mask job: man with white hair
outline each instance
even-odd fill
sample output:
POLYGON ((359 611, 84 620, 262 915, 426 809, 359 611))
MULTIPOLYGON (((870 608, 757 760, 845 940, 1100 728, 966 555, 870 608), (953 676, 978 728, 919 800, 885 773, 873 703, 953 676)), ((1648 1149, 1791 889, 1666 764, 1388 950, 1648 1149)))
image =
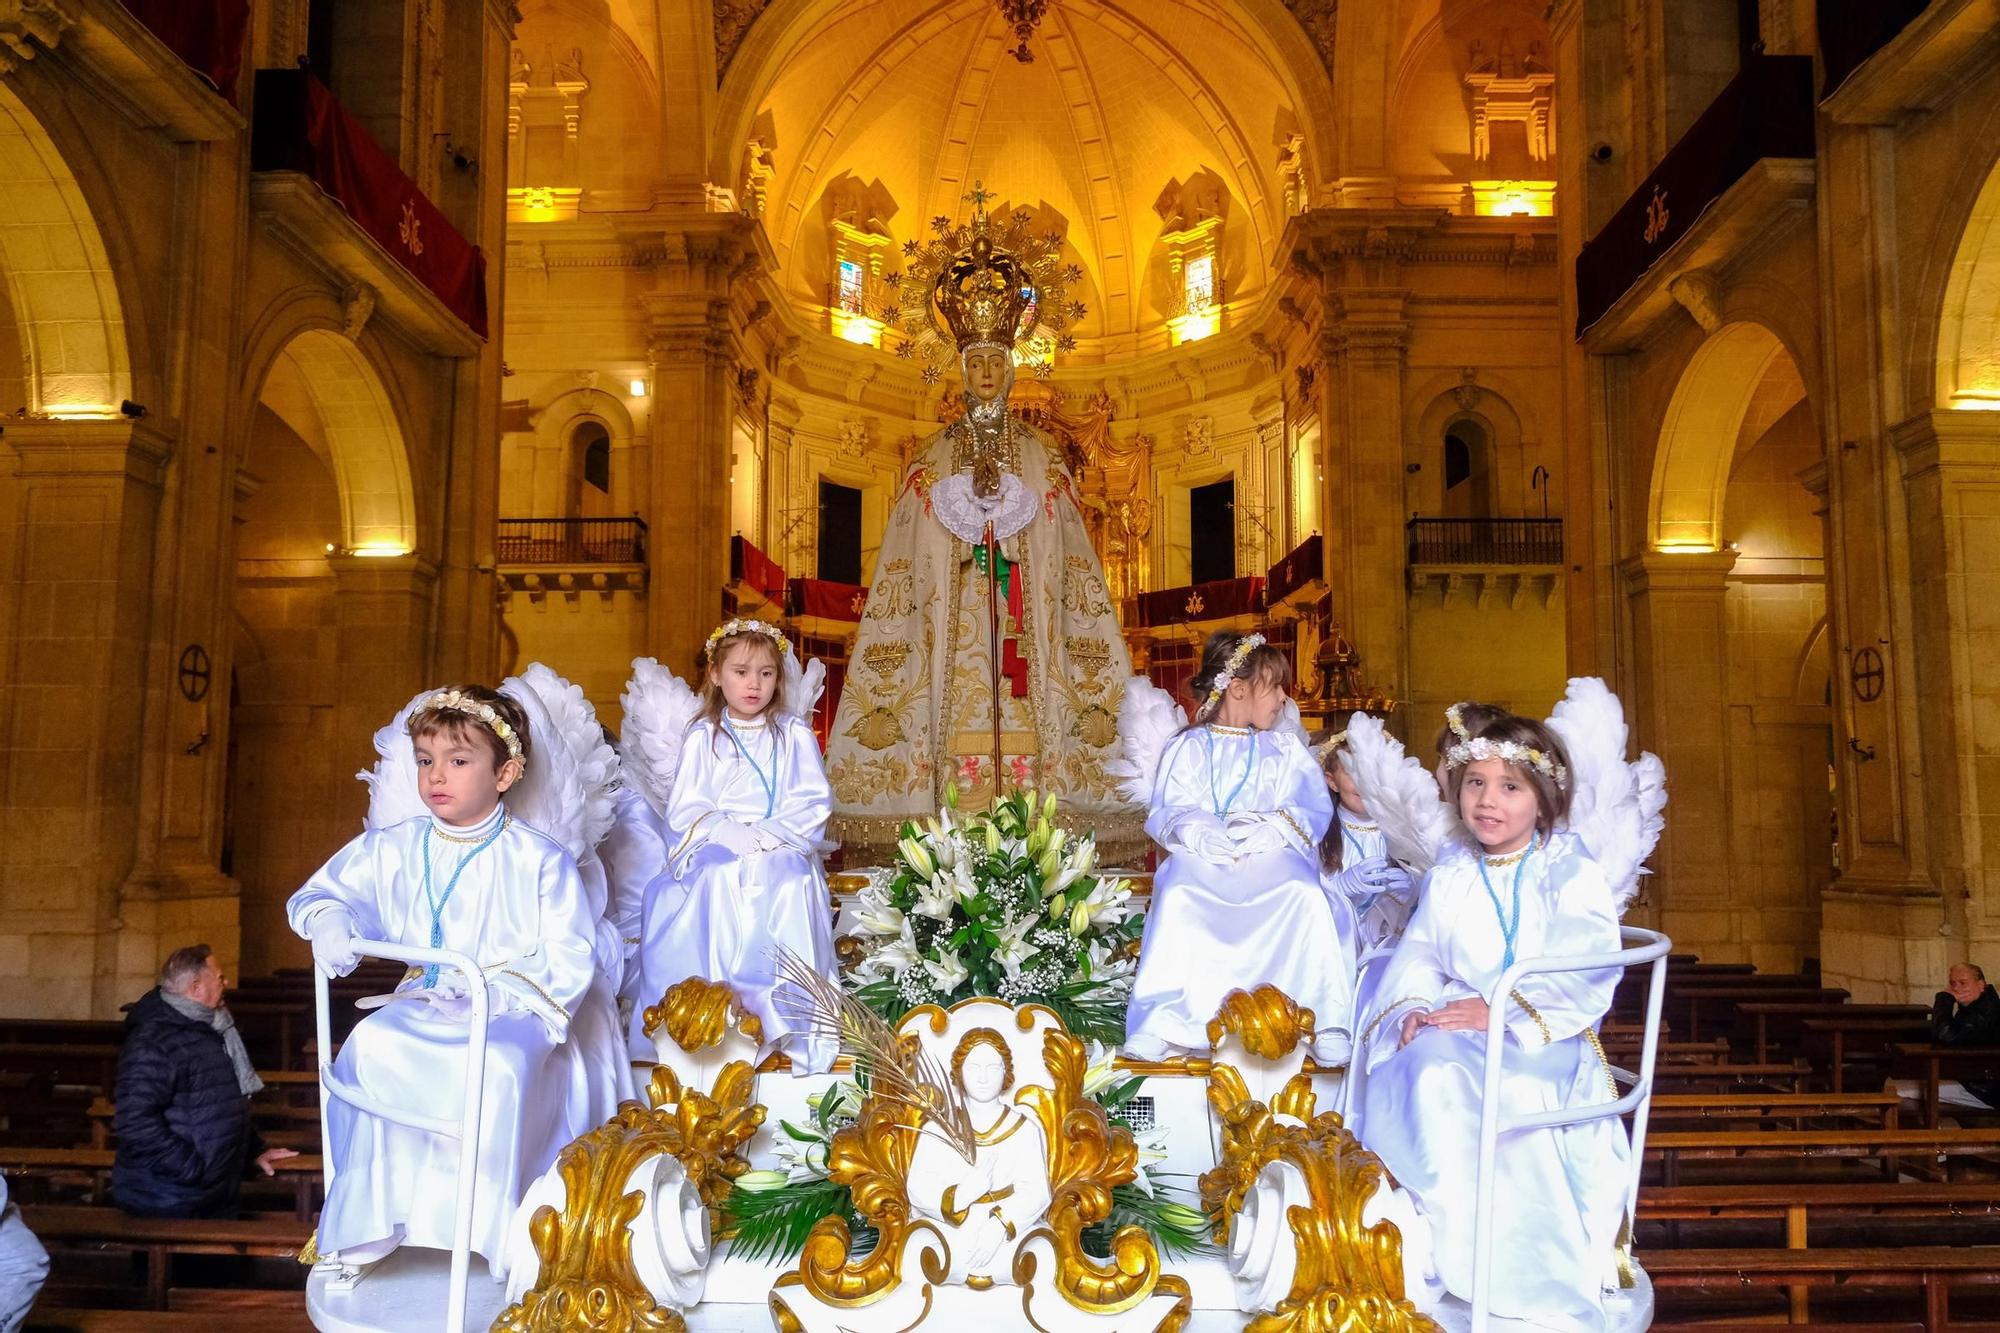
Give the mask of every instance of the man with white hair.
POLYGON ((200 944, 176 950, 161 968, 158 987, 125 1009, 127 1030, 118 1066, 113 1127, 117 1139, 111 1190, 119 1207, 136 1214, 175 1217, 234 1216, 241 1180, 252 1163, 268 1177, 275 1161, 297 1155, 293 1150, 266 1148, 249 1118, 249 1096, 263 1087, 223 999, 226 981, 208 945, 200 944))
MULTIPOLYGON (((1936 994, 1931 1015, 1932 1038, 1938 1045, 1956 1047, 2000 1047, 2000 995, 1986 980, 1982 968, 1970 962, 1960 962, 1949 968, 1946 989, 1936 994)), ((1988 1111, 2000 1106, 2000 1084, 1991 1077, 1940 1081, 1939 1104, 1988 1111)), ((1897 1080, 1893 1087, 1899 1096, 1915 1099, 1923 1097, 1923 1086, 1915 1080, 1897 1080)), ((1996 1051, 1996 1065, 2000 1065, 2000 1051, 1996 1051)))

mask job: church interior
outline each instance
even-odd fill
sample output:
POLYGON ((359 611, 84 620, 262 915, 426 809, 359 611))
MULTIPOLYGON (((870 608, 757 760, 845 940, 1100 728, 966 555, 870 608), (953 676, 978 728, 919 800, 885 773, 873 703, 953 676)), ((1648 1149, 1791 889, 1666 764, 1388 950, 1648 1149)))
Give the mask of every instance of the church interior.
MULTIPOLYGON (((228 976, 260 1067, 308 1069, 311 946, 285 925, 286 900, 362 826, 375 733, 419 690, 550 666, 578 685, 612 734, 635 657, 691 674, 724 617, 768 620, 829 673, 813 727, 828 745, 896 504, 926 440, 964 414, 958 363, 914 356, 896 307, 914 255, 978 208, 1048 239, 1067 268, 1067 333, 1015 349, 1011 412, 1055 444, 1135 673, 1184 694, 1210 633, 1259 631, 1288 655, 1305 724, 1362 709, 1423 757, 1459 700, 1545 717, 1573 676, 1602 676, 1669 778, 1666 823, 1627 922, 1672 938, 1660 1093, 1764 1092, 1754 1130, 1896 1132, 1896 1099, 1875 1093, 1953 965, 2000 963, 2000 683, 2000 22, 1981 0, 131 0, 0 0, 0 1124, 0 1168, 48 1181, 34 1154, 106 1145, 19 1131, 80 1077, 174 948, 205 940, 228 976), (1816 1017, 1779 1009, 1838 998, 1829 1080, 1816 1017)), ((1900 1223, 1930 1240, 1955 1188, 1995 1203, 1996 1124, 1945 1130, 1931 1147, 1833 1149, 1924 1183, 1900 1223)), ((1820 1296, 1834 1262, 1764 1281, 1746 1318, 1944 1329, 1948 1267, 1898 1270, 1929 1304, 1909 1318, 1820 1296)), ((1670 1144, 1713 1123, 1660 1111, 1663 1196, 1717 1180, 1697 1164, 1762 1148, 1670 1144)), ((287 1327, 283 1313, 190 1306, 73 1327, 287 1327)), ((1658 1273, 1660 1327, 1693 1327, 1712 1289, 1670 1264, 1658 1273)), ((1699 1200, 1646 1210, 1641 1235, 1713 1215, 1699 1200)), ((276 1218, 311 1220, 306 1184, 281 1175, 276 1218)))

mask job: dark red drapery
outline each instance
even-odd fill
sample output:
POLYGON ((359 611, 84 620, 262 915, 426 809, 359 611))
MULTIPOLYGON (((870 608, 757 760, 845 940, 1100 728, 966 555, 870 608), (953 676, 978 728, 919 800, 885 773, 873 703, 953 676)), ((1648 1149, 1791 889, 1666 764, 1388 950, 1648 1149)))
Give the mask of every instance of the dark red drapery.
POLYGON ((232 104, 237 102, 237 85, 243 66, 243 53, 251 15, 250 0, 123 0, 124 7, 161 41, 232 104))

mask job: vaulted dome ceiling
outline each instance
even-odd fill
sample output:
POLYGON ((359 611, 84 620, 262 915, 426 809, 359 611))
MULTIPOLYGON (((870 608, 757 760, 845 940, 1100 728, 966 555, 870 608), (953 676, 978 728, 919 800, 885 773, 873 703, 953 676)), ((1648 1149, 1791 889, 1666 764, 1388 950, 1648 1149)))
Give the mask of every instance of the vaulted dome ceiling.
POLYGON ((1162 269, 1163 193, 1201 176, 1225 222, 1220 268, 1226 301, 1240 300, 1261 289, 1284 219, 1284 187, 1276 167, 1281 148, 1298 126, 1299 79, 1319 83, 1308 95, 1326 98, 1325 73, 1290 15, 1272 1, 1277 29, 1245 15, 1259 6, 1213 0, 1054 0, 1030 43, 1032 63, 1014 58, 1015 35, 992 0, 846 0, 826 7, 814 22, 780 26, 779 4, 759 22, 724 86, 724 134, 732 95, 739 100, 738 123, 774 153, 765 217, 787 289, 805 304, 824 302, 829 273, 828 192, 865 200, 864 213, 898 242, 926 234, 933 216, 965 217, 964 194, 981 180, 1006 208, 1026 207, 1064 234, 1085 275, 1090 315, 1078 332, 1108 354, 1159 324, 1162 269))

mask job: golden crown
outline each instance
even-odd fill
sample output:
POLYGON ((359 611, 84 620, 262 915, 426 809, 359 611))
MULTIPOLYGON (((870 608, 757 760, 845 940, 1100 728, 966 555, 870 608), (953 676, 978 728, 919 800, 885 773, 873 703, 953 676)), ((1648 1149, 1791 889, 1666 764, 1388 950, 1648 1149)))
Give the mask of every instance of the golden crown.
POLYGON ((1018 208, 997 226, 984 207, 993 196, 978 183, 965 198, 974 205, 970 222, 957 224, 942 216, 932 219, 933 238, 928 243, 905 242, 905 270, 886 279, 900 291, 900 302, 883 311, 886 320, 900 323, 905 339, 897 348, 899 356, 925 358, 925 383, 935 384, 946 356, 981 342, 1009 347, 1040 376, 1048 375, 1054 352, 1071 350, 1076 345, 1066 328, 1088 313, 1083 303, 1067 299, 1066 285, 1082 280, 1081 268, 1061 260, 1062 238, 1057 232, 1034 233, 1031 213, 1018 208))

